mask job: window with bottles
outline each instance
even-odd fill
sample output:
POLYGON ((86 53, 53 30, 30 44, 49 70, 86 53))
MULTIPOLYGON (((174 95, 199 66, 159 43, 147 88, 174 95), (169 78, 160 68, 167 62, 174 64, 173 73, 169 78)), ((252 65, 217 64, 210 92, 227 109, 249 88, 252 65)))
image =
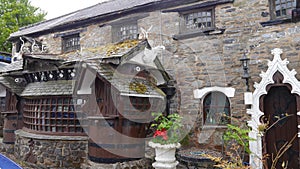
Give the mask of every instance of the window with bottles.
POLYGON ((63 52, 69 52, 73 51, 80 50, 80 39, 79 32, 78 34, 74 34, 62 37, 62 48, 63 52))
POLYGON ((201 31, 207 30, 213 28, 214 28, 214 9, 212 8, 208 8, 210 9, 204 9, 191 11, 183 13, 182 13, 181 32, 182 33, 187 33, 201 31))
POLYGON ((123 23, 115 25, 113 25, 113 42, 117 42, 126 40, 130 40, 137 39, 138 37, 138 26, 136 20, 135 22, 131 21, 132 22, 123 23))
POLYGON ((229 123, 230 123, 230 105, 229 100, 226 96, 226 95, 220 92, 211 92, 204 98, 203 107, 203 120, 205 125, 225 125, 229 123))
POLYGON ((35 131, 53 133, 82 133, 84 132, 83 128, 85 124, 83 120, 85 118, 85 114, 81 112, 80 105, 77 105, 78 102, 79 101, 70 97, 54 97, 50 98, 27 99, 25 100, 24 109, 24 124, 27 129, 35 131))

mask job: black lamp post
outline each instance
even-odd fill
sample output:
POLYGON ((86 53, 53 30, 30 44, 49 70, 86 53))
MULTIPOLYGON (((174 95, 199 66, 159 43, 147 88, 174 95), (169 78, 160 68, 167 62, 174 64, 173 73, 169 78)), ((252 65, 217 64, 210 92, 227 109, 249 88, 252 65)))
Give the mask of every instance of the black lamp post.
POLYGON ((250 91, 249 86, 249 80, 250 76, 248 70, 249 70, 248 63, 250 59, 251 58, 247 58, 245 52, 243 56, 240 60, 242 62, 243 72, 242 79, 245 79, 246 80, 246 84, 247 88, 246 91, 250 91))
POLYGON ((167 84, 164 85, 159 87, 166 95, 167 100, 166 107, 166 115, 169 115, 170 113, 170 109, 171 99, 176 93, 176 88, 173 83, 175 82, 173 81, 168 81, 167 84))

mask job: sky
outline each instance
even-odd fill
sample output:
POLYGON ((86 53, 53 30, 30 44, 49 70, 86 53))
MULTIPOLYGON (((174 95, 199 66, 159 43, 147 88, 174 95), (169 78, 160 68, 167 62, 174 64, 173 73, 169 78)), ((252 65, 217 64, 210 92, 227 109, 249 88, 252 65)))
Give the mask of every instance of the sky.
POLYGON ((104 1, 108 1, 106 0, 29 0, 31 1, 31 5, 37 7, 41 8, 43 11, 47 12, 47 14, 46 19, 51 19, 68 13, 91 6, 104 1))

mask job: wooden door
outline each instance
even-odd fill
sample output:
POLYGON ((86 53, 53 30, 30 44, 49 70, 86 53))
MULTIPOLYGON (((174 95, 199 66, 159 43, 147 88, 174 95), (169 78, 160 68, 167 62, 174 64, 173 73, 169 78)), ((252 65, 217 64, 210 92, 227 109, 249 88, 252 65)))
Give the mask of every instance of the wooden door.
POLYGON ((274 158, 284 144, 292 140, 295 135, 296 139, 292 142, 292 146, 280 157, 276 166, 276 169, 282 169, 282 163, 288 164, 288 169, 299 169, 299 140, 297 136, 298 125, 297 118, 297 111, 296 96, 292 94, 288 87, 284 86, 275 86, 270 88, 267 95, 263 98, 263 107, 265 115, 264 122, 269 121, 269 126, 273 125, 266 133, 263 139, 264 144, 264 153, 269 155, 267 162, 268 166, 264 168, 270 169, 272 162, 272 156, 274 158))

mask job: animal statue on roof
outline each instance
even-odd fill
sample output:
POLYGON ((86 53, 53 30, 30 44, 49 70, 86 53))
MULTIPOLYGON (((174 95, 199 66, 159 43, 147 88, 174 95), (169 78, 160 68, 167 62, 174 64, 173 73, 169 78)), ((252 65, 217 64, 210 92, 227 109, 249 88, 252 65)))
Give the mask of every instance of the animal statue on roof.
POLYGON ((154 62, 154 61, 157 56, 157 54, 163 50, 165 50, 165 47, 161 45, 153 47, 151 46, 154 46, 154 41, 149 39, 149 35, 150 31, 151 30, 153 26, 151 25, 147 30, 141 27, 141 34, 139 35, 139 39, 146 39, 148 41, 149 45, 145 48, 144 53, 144 55, 142 59, 146 65, 147 64, 154 62))

